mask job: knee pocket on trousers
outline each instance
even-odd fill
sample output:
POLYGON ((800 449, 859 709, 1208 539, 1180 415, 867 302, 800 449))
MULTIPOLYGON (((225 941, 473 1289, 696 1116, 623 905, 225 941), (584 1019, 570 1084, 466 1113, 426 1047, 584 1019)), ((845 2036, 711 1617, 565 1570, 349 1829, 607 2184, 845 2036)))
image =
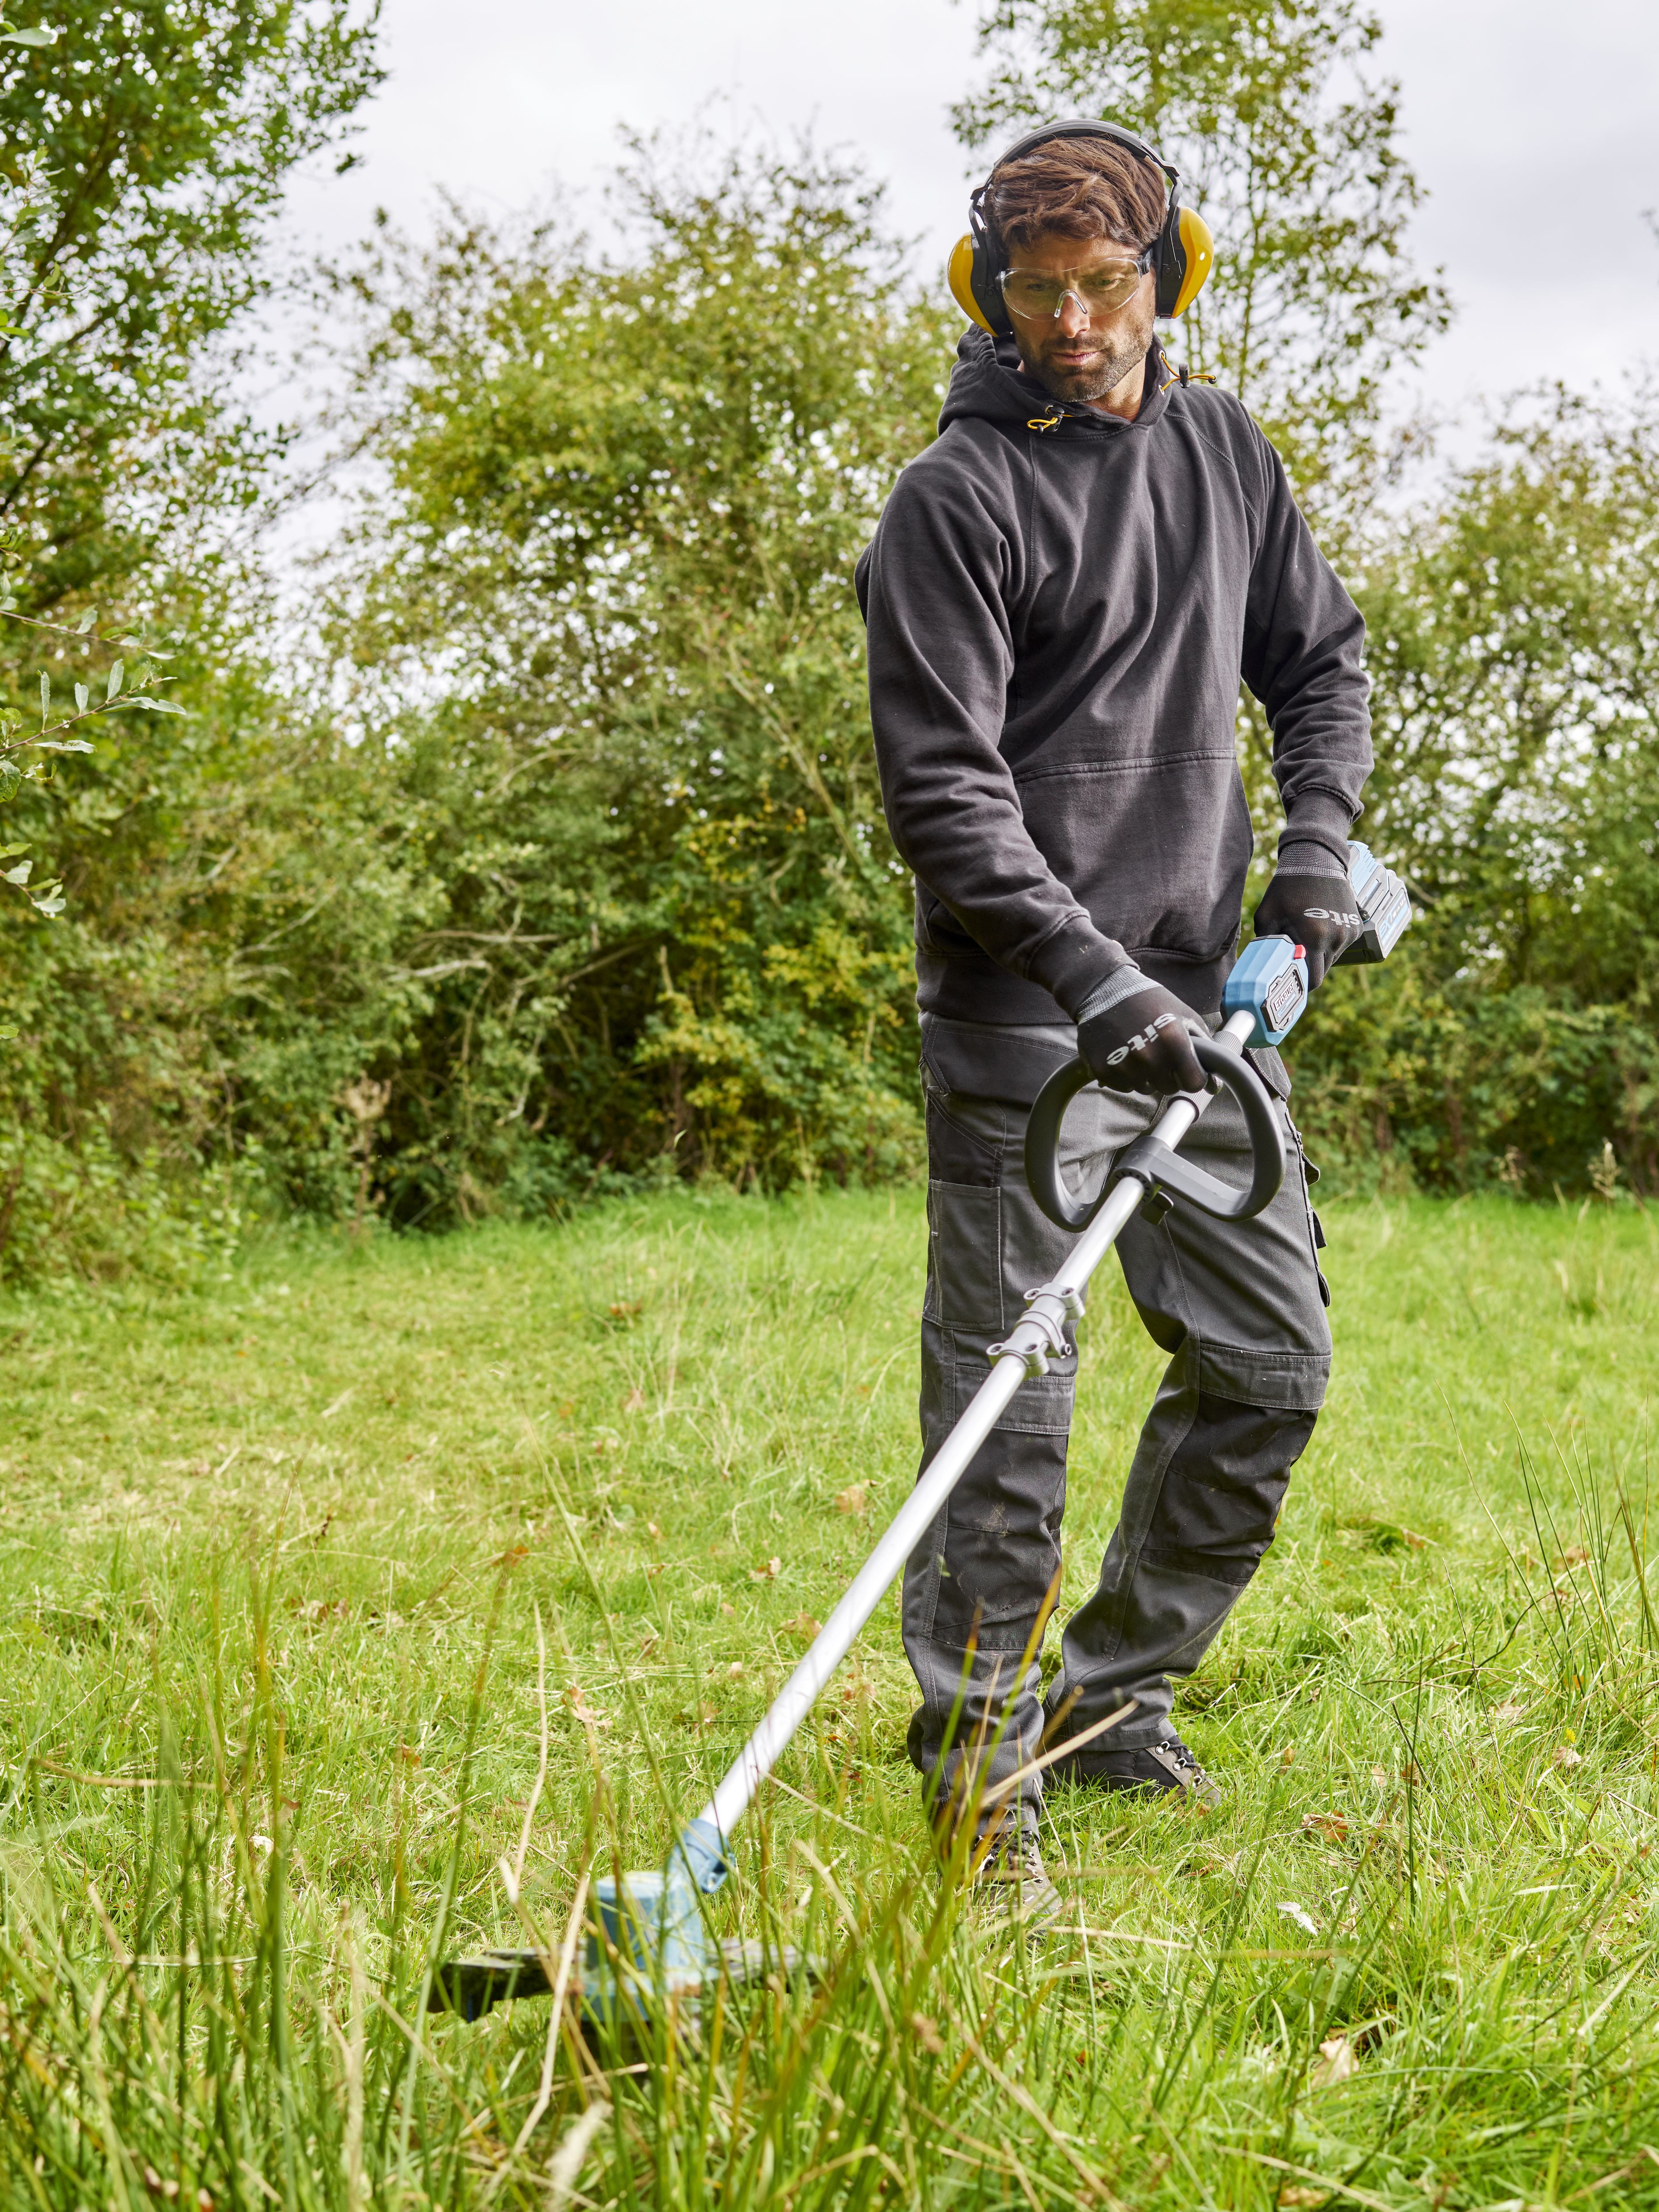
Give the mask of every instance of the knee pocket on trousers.
MULTIPOLYGON (((1075 1406, 1077 1365, 1075 1353, 1063 1364, 1058 1360, 1052 1362, 1049 1374, 1026 1379, 991 1433, 1053 1437, 1060 1440, 1062 1480, 1065 1440, 1069 1436, 1075 1406)), ((984 1377, 991 1372, 989 1361, 978 1376, 959 1373, 958 1419, 965 1413, 984 1377)))
POLYGON ((1143 1555, 1194 1561, 1193 1571, 1213 1572, 1195 1564, 1201 1558, 1242 1569, 1245 1581, 1271 1542, 1291 1468, 1310 1438, 1317 1416, 1313 1411, 1247 1406, 1201 1392, 1192 1425, 1170 1457, 1143 1547, 1143 1555))
POLYGON ((1327 1393, 1331 1362, 1328 1332, 1320 1312, 1316 1322, 1325 1341, 1320 1349, 1279 1351, 1205 1340, 1194 1346, 1198 1386, 1205 1397, 1263 1410, 1276 1409, 1287 1414, 1315 1413, 1322 1407, 1327 1393))
MULTIPOLYGON (((924 1329, 924 1404, 930 1443, 963 1418, 992 1369, 988 1350, 1001 1331, 978 1329, 950 1330, 942 1327, 936 1330, 924 1329), (936 1431, 930 1425, 936 1406, 940 1425, 936 1431)), ((991 1433, 1064 1438, 1069 1435, 1074 1411, 1078 1363, 1075 1346, 1051 1358, 1047 1373, 1024 1380, 991 1433)), ((1058 1473, 1063 1480, 1064 1458, 1062 1448, 1058 1473)))
POLYGON ((985 1652, 1022 1650, 1060 1568, 1059 1500, 1047 1511, 1040 1501, 1005 1494, 952 1501, 943 1552, 935 1561, 938 1579, 931 1618, 933 1638, 948 1645, 965 1646, 971 1639, 985 1652))

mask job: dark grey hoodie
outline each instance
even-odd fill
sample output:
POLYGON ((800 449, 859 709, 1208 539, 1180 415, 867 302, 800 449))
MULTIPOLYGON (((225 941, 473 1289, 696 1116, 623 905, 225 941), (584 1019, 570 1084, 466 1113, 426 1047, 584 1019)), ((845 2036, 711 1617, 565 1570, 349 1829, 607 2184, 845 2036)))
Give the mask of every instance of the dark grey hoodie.
POLYGON ((1235 952, 1253 833, 1235 748, 1241 678, 1263 704, 1274 735, 1274 767, 1293 838, 1324 846, 1339 863, 1371 763, 1361 616, 1312 539, 1276 453, 1239 401, 1216 387, 1184 384, 1155 347, 1136 421, 1053 402, 1016 367, 1012 347, 972 330, 963 337, 936 440, 902 472, 856 574, 868 627, 871 708, 885 810, 898 850, 915 872, 918 1000, 923 1012, 983 1024, 1041 1024, 1069 1019, 1130 958, 1204 1014, 1215 1012, 1235 952))

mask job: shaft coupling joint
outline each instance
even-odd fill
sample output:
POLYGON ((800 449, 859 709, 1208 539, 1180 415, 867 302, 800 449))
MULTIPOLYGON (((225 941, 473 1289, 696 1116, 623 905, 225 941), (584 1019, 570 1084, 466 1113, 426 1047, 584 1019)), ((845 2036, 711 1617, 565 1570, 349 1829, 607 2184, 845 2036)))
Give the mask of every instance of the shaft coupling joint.
POLYGON ((1064 1358, 1069 1350, 1065 1336, 1065 1324, 1083 1317, 1085 1306, 1080 1291, 1069 1285, 1046 1285, 1026 1292, 1027 1313, 1009 1338, 988 1347, 987 1358, 993 1363, 1010 1353, 1023 1359, 1028 1380, 1047 1374, 1049 1358, 1064 1358))

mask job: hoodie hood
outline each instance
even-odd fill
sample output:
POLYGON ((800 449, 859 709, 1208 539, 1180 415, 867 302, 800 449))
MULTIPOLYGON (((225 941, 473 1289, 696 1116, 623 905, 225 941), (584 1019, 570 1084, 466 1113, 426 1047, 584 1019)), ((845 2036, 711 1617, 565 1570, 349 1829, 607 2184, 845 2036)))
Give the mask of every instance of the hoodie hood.
POLYGON ((1165 411, 1168 386, 1180 381, 1156 338, 1146 359, 1141 408, 1132 422, 1081 403, 1053 399, 1036 380, 1022 371, 1015 342, 971 327, 963 333, 939 422, 940 431, 957 419, 982 418, 1005 428, 1057 428, 1061 422, 1073 422, 1110 433, 1131 431, 1152 426, 1165 411))

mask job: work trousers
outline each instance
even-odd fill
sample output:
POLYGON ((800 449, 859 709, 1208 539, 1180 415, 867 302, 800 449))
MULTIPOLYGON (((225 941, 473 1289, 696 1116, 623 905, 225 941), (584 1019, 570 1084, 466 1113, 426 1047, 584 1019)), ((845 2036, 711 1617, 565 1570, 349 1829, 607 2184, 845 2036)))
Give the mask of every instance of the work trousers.
MULTIPOLYGON (((1141 1747, 1170 1734, 1171 1679, 1194 1670, 1270 1545, 1291 1467, 1309 1440, 1327 1382, 1331 1348, 1302 1148, 1281 1100, 1289 1168, 1277 1198, 1252 1220, 1220 1221, 1178 1201, 1156 1224, 1133 1217, 1114 1248, 1142 1324, 1170 1359, 1140 1435, 1095 1591, 1064 1626, 1060 1668, 1043 1704, 1034 1633, 1058 1583, 1070 1431, 1079 1362, 1073 1332, 1044 1376, 1027 1379, 906 1566, 903 1638, 922 1697, 908 1739, 929 1801, 942 1812, 961 1790, 965 1759, 982 1787, 1006 1778, 1048 1748, 1132 1700, 1132 1715, 1095 1741, 1099 1749, 1141 1747)), ((922 1331, 922 1464, 924 1468, 989 1373, 987 1352, 1022 1316, 1025 1291, 1052 1278, 1075 1239, 1039 1212, 1022 1168, 1027 1105, 948 1087, 936 1052, 923 1060, 929 1149, 929 1263, 922 1331)), ((1156 1101, 1089 1088, 1069 1109, 1061 1156, 1073 1190, 1098 1191, 1118 1152, 1150 1126, 1156 1101)), ((1236 1185, 1248 1182, 1249 1140, 1232 1094, 1220 1089, 1181 1147, 1183 1156, 1236 1185)), ((1040 1773, 1018 1784, 1029 1820, 1042 1795, 1040 1773)))

